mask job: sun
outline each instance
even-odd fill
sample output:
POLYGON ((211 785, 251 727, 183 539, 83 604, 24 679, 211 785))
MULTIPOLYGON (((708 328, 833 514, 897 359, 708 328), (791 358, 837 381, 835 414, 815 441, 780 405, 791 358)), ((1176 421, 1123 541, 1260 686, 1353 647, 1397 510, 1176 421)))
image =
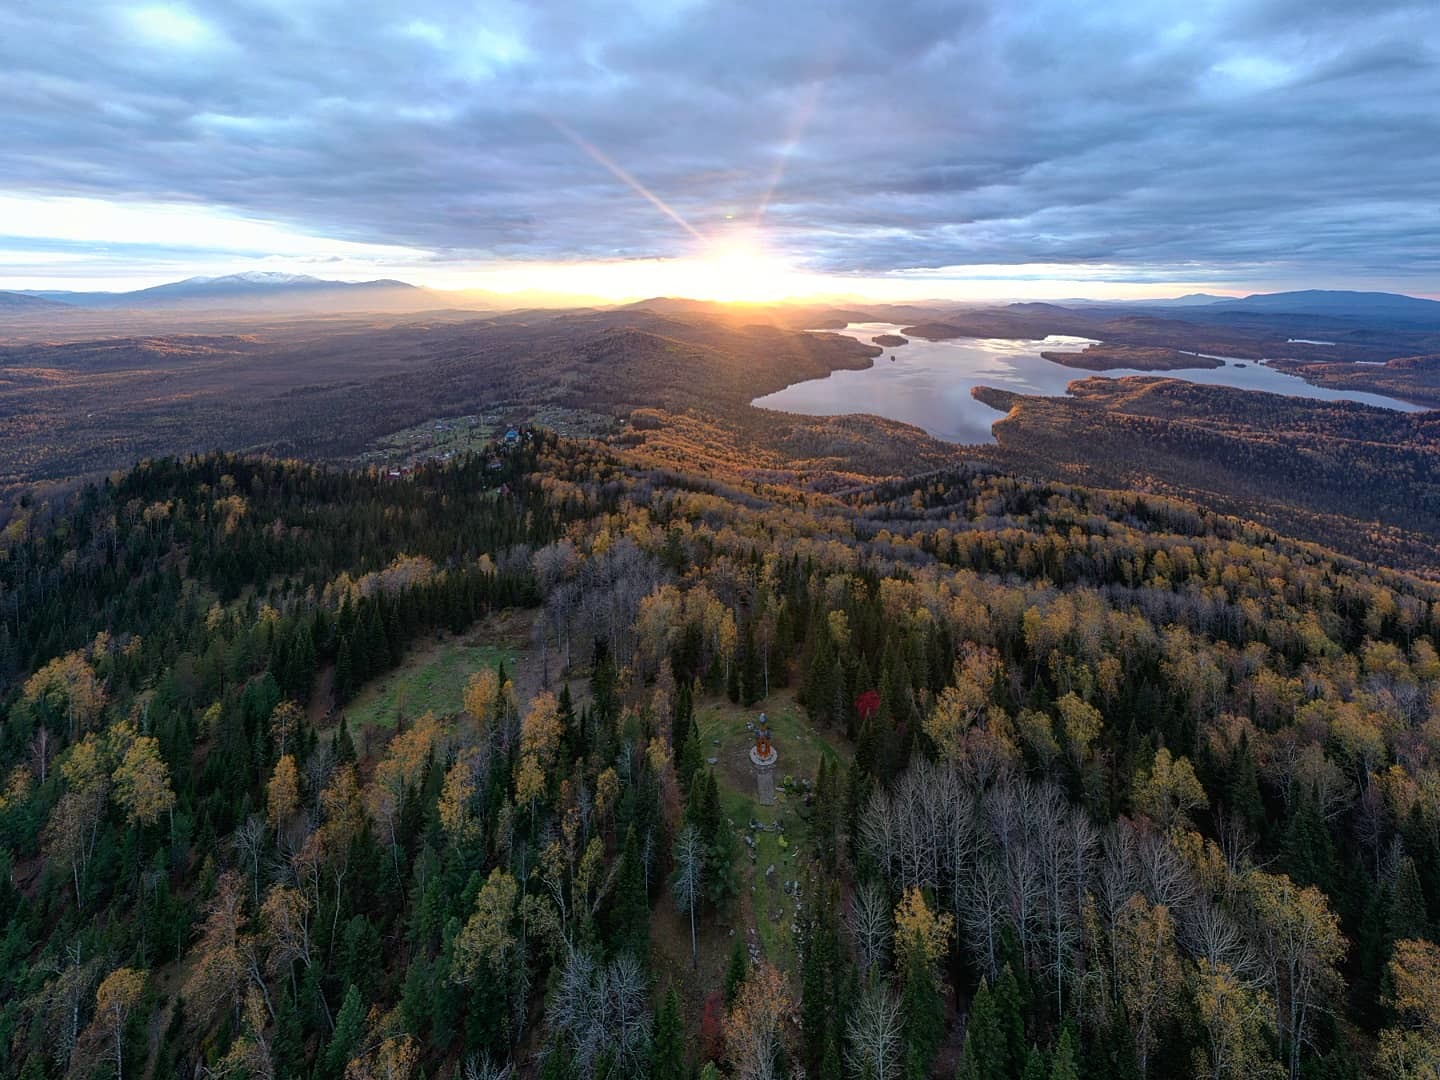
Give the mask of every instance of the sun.
POLYGON ((749 232, 713 240, 703 238, 683 254, 667 257, 501 265, 464 273, 465 286, 508 293, 528 290, 619 302, 665 297, 738 304, 769 304, 810 299, 836 293, 835 281, 817 273, 796 267, 782 256, 769 250, 759 236, 749 232))
POLYGON ((813 286, 805 274, 794 269, 783 259, 768 252, 753 239, 729 241, 711 246, 701 254, 672 267, 676 280, 673 290, 693 298, 726 302, 752 303, 777 301, 805 293, 813 286))

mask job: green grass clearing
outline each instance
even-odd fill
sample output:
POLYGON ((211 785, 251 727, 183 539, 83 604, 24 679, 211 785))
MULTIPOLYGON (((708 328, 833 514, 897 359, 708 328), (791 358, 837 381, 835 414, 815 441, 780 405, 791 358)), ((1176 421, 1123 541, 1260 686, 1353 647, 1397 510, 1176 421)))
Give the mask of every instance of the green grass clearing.
POLYGON ((802 877, 805 825, 803 814, 804 781, 813 781, 823 756, 833 762, 849 762, 850 752, 812 726, 790 690, 781 690, 750 709, 719 699, 706 699, 696 704, 696 720, 707 763, 711 758, 720 785, 723 807, 736 832, 741 901, 748 906, 762 955, 782 970, 796 970, 792 927, 798 903, 784 885, 802 877), (760 712, 766 712, 778 755, 776 805, 767 808, 758 803, 749 752, 755 737, 745 722, 757 722, 760 712), (778 824, 781 830, 749 829, 752 819, 766 828, 778 824))
POLYGON ((390 467, 412 466, 435 458, 446 459, 486 449, 492 440, 513 425, 533 425, 553 430, 562 435, 586 437, 600 434, 616 426, 613 417, 578 409, 544 404, 535 406, 498 406, 484 413, 455 417, 436 417, 378 438, 355 459, 360 464, 378 464, 390 467))
POLYGON ((369 727, 392 729, 399 715, 414 719, 429 710, 438 716, 456 713, 462 710, 464 688, 471 674, 485 667, 494 668, 502 662, 513 677, 523 656, 519 649, 501 644, 471 644, 460 638, 453 638, 411 650, 399 668, 368 684, 345 710, 353 732, 369 727))

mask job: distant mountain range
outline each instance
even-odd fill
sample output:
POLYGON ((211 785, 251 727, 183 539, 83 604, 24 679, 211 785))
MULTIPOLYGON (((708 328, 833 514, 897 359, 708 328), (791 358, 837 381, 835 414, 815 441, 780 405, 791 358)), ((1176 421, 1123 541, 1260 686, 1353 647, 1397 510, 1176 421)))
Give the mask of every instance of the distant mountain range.
POLYGON ((39 295, 16 292, 0 291, 0 311, 34 311, 63 308, 65 305, 39 295))
POLYGON ((53 290, 25 290, 7 294, 22 300, 11 305, 0 299, 1 306, 22 308, 24 301, 91 309, 139 309, 177 307, 308 307, 364 310, 442 306, 431 291, 392 278, 349 283, 306 275, 274 272, 248 272, 215 277, 196 277, 139 290, 120 292, 88 292, 53 290))
POLYGON ((1440 329, 1440 301, 1394 293, 1339 290, 1302 290, 1272 293, 1259 293, 1237 298, 1198 293, 1173 298, 1133 301, 1065 302, 1073 307, 1138 310, 1192 321, 1238 323, 1253 315, 1273 320, 1294 316, 1308 322, 1371 323, 1395 328, 1440 329))
MULTIPOLYGON (((139 290, 120 292, 91 292, 52 290, 0 290, 0 312, 11 314, 62 313, 65 309, 146 311, 176 309, 237 311, 396 312, 451 308, 492 310, 539 306, 588 306, 598 302, 593 298, 565 298, 432 290, 393 279, 348 282, 283 272, 247 272, 214 277, 196 277, 139 290)), ((1440 329, 1440 301, 1392 293, 1333 290, 1306 290, 1255 294, 1240 298, 1194 293, 1172 298, 1128 301, 1065 300, 1053 305, 1033 303, 1009 305, 1013 313, 1128 311, 1209 324, 1296 320, 1307 323, 1362 323, 1412 329, 1440 329)), ((675 297, 656 297, 627 306, 674 314, 685 314, 717 309, 726 305, 675 297)), ((902 308, 922 319, 931 309, 929 304, 902 308)))
POLYGON ((1222 309, 1294 314, 1335 316, 1345 318, 1364 318, 1379 315, 1391 317, 1419 318, 1440 321, 1440 301, 1392 293, 1325 290, 1305 290, 1267 294, 1255 294, 1242 298, 1220 300, 1209 306, 1222 309))

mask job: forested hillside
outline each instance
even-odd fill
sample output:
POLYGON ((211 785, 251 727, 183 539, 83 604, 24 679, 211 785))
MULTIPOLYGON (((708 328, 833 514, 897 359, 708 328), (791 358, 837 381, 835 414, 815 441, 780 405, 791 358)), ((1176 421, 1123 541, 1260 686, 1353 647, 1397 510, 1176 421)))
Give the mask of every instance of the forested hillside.
POLYGON ((1176 502, 959 469, 838 497, 657 469, 632 452, 528 431, 513 443, 402 478, 236 455, 149 461, 60 505, 26 505, 0 536, 0 1068, 16 1077, 474 1078, 906 1078, 1435 1077, 1440 1057, 1440 588, 1176 502), (527 628, 516 666, 477 664, 451 707, 414 709, 424 683, 377 698, 432 651, 485 640, 500 618, 527 628), (780 758, 776 806, 760 805, 745 755, 760 710, 769 712, 780 758))

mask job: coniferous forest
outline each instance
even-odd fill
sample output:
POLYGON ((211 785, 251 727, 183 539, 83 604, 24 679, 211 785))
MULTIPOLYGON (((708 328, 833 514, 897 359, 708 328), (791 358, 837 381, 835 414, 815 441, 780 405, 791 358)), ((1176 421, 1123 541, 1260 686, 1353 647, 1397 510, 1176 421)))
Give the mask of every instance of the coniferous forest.
POLYGON ((28 501, 0 535, 0 1069, 13 1077, 479 1078, 1093 1080, 1436 1077, 1440 1058, 1440 587, 1173 500, 1037 482, 967 467, 829 496, 660 468, 614 448, 537 431, 400 477, 243 455, 154 460, 53 503, 28 501), (497 626, 523 627, 514 662, 476 663, 451 709, 373 708, 379 690, 443 644, 483 638, 497 626), (744 755, 762 709, 774 719, 779 797, 763 807, 744 755))

